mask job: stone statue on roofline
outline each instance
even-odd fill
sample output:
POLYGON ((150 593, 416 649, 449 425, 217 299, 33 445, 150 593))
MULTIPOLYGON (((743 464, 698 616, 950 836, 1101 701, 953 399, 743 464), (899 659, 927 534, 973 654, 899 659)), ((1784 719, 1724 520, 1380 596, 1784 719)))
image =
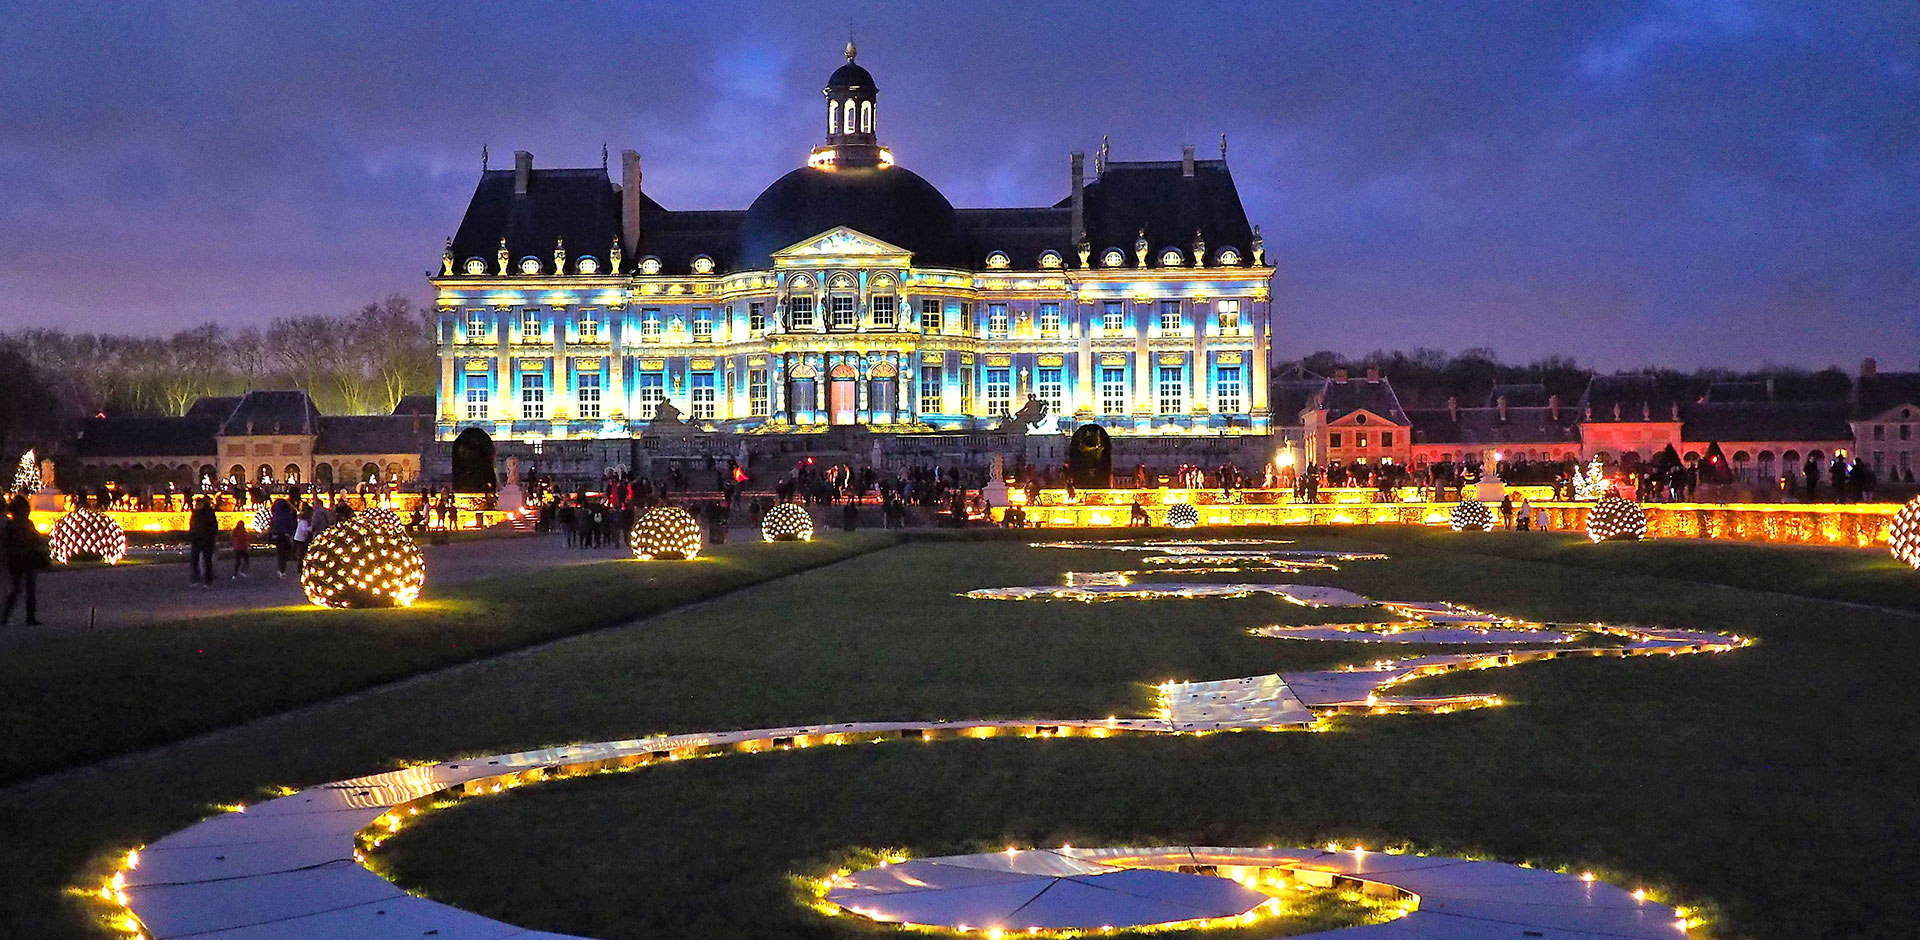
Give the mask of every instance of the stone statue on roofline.
POLYGON ((1256 224, 1253 229, 1251 249, 1254 265, 1264 265, 1264 242, 1259 225, 1256 224))
POLYGON ((1147 258, 1149 251, 1149 244, 1143 226, 1139 231, 1134 245, 1137 262, 1137 266, 1143 268, 1147 266, 1147 258))
POLYGON ((1204 265, 1206 245, 1201 230, 1197 226, 1192 245, 1193 258, 1192 263, 1194 267, 1200 267, 1204 265))
POLYGON ((448 237, 443 251, 442 268, 442 272, 443 276, 453 275, 454 267, 454 260, 452 248, 452 238, 448 237))
POLYGON ((1091 247, 1087 232, 1083 228, 1078 237, 1077 250, 1080 261, 1080 267, 1084 269, 1090 266, 1091 247))

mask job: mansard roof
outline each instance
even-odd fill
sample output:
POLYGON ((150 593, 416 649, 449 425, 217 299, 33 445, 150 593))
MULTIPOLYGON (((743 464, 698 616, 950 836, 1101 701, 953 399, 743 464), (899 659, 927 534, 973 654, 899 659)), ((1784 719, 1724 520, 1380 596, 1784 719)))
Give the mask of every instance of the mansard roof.
POLYGON ((1326 422, 1331 423, 1357 411, 1364 410, 1400 425, 1409 424, 1408 419, 1389 380, 1384 377, 1374 379, 1362 378, 1351 378, 1344 380, 1337 378, 1326 381, 1309 406, 1326 410, 1326 422))
POLYGON ((1008 256, 1010 268, 1017 270, 1038 270, 1040 254, 1050 250, 1059 254, 1065 267, 1078 264, 1071 224, 1071 209, 1055 207, 1026 208, 959 209, 956 214, 969 242, 969 261, 974 270, 985 269, 987 256, 996 251, 1004 252, 1008 256))
POLYGON ((1557 417, 1553 408, 1546 406, 1514 406, 1511 395, 1504 415, 1498 406, 1449 409, 1414 409, 1407 412, 1415 444, 1462 444, 1471 445, 1572 443, 1579 441, 1579 416, 1573 407, 1559 407, 1557 417))
POLYGON ((1492 386, 1484 403, 1485 407, 1496 407, 1503 396, 1510 409, 1517 407, 1544 407, 1550 405, 1550 395, 1545 385, 1541 383, 1497 383, 1492 386))
POLYGON ((1831 441, 1852 440, 1853 433, 1847 418, 1847 403, 1835 401, 1787 402, 1771 401, 1696 402, 1681 406, 1683 441, 1831 441))
POLYGON ((190 413, 186 416, 142 417, 95 417, 82 422, 74 440, 73 453, 79 458, 174 457, 211 457, 217 453, 215 433, 220 427, 221 417, 190 413))
POLYGON ((1920 372, 1877 372, 1861 376, 1855 387, 1853 418, 1858 419, 1871 419, 1901 405, 1920 405, 1920 372))
MULTIPOLYGON (((510 169, 484 171, 452 243, 456 271, 462 271, 467 259, 476 257, 485 261, 487 274, 497 274, 497 250, 502 237, 506 240, 510 265, 516 272, 519 260, 530 255, 541 260, 543 272, 550 273, 557 239, 564 239, 569 261, 587 254, 607 263, 610 246, 620 231, 620 200, 605 168, 531 169, 525 194, 515 193, 516 170, 510 169)), ((661 208, 642 194, 642 212, 661 208)))
POLYGON ((320 413, 306 392, 297 390, 248 391, 217 432, 222 436, 263 435, 310 435, 317 432, 320 413))
POLYGON ((356 415, 352 416, 328 416, 320 418, 314 452, 320 455, 416 454, 423 452, 432 440, 434 424, 430 415, 356 415))
POLYGON ((1585 421, 1606 422, 1617 420, 1624 422, 1670 422, 1674 420, 1672 412, 1676 403, 1672 397, 1661 393, 1653 376, 1645 374, 1618 374, 1614 375, 1594 375, 1579 404, 1585 421), (1619 418, 1615 418, 1613 410, 1616 403, 1620 409, 1619 418))
MULTIPOLYGON (((1120 248, 1132 264, 1134 247, 1139 231, 1144 227, 1153 265, 1164 248, 1178 248, 1191 263, 1190 251, 1196 229, 1201 232, 1209 257, 1222 248, 1233 247, 1250 261, 1252 230, 1225 160, 1194 160, 1194 176, 1184 176, 1182 161, 1109 162, 1098 178, 1084 187, 1085 221, 1089 244, 1096 258, 1108 248, 1120 248)), ((1071 206, 1070 197, 1055 208, 1071 206)))

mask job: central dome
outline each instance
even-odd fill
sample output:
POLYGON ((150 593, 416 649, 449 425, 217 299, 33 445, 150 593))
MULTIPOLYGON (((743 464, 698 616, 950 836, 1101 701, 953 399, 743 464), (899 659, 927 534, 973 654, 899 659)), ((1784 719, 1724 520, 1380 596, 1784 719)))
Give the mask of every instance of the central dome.
POLYGON ((741 222, 739 264, 746 269, 770 269, 772 253, 842 225, 913 252, 915 266, 968 267, 966 244, 954 207, 933 185, 912 172, 896 166, 845 166, 829 168, 801 167, 778 179, 753 201, 741 222))

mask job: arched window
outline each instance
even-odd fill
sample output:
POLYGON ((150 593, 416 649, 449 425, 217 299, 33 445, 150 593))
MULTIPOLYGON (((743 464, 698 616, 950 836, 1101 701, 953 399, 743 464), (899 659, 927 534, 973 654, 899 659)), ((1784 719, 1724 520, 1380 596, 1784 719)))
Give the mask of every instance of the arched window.
POLYGON ((839 101, 829 101, 829 134, 835 134, 839 133, 839 101))
POLYGON ((368 462, 363 465, 360 476, 360 481, 367 484, 377 484, 379 480, 380 469, 378 465, 374 463, 368 462))
POLYGON ((843 107, 843 129, 845 133, 854 133, 856 128, 856 102, 852 99, 847 99, 843 107))
POLYGON ((227 482, 232 483, 244 483, 246 480, 246 473, 245 468, 241 465, 236 464, 230 467, 227 477, 227 482))
POLYGON ((289 484, 296 485, 301 484, 301 468, 296 464, 289 464, 285 466, 283 473, 283 481, 289 484))
POLYGON ((269 484, 273 482, 273 471, 270 465, 262 464, 258 469, 256 478, 256 482, 264 484, 269 484))
POLYGON ((317 464, 315 468, 315 483, 323 486, 331 486, 334 481, 333 466, 329 463, 322 462, 317 464))
POLYGON ((1801 459, 1799 453, 1795 450, 1787 450, 1782 456, 1783 462, 1796 463, 1801 459))
POLYGON ((872 102, 868 101, 861 104, 860 119, 860 128, 862 132, 872 132, 873 128, 873 123, 872 102))

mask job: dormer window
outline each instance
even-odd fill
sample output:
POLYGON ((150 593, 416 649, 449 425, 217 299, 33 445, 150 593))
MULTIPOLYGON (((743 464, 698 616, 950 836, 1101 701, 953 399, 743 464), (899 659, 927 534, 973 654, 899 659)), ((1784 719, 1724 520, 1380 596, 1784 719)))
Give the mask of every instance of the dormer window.
POLYGON ((1237 266, 1240 262, 1240 256, 1238 252, 1231 248, 1221 249, 1217 256, 1218 263, 1223 266, 1237 266))
POLYGON ((593 275, 598 273, 599 269, 599 262, 594 258, 590 256, 582 256, 576 263, 578 273, 582 275, 593 275))
POLYGON ((989 254, 986 259, 986 266, 990 269, 1005 269, 1009 267, 1010 261, 1006 253, 1001 251, 994 251, 989 254))
POLYGON ((694 258, 692 265, 693 271, 697 274, 705 275, 713 273, 714 267, 714 262, 709 256, 701 255, 694 258))
POLYGON ((659 258, 651 256, 642 259, 640 266, 641 273, 647 275, 658 275, 662 269, 662 264, 659 258))
POLYGON ((1039 258, 1039 266, 1043 269, 1059 269, 1062 265, 1062 258, 1060 254, 1054 251, 1049 250, 1041 254, 1039 258))
POLYGON ((519 264, 519 269, 520 273, 528 275, 533 275, 541 273, 541 263, 537 257, 529 256, 522 259, 519 264))
POLYGON ((463 268, 468 275, 481 275, 486 273, 486 263, 482 258, 476 257, 467 259, 463 268))
POLYGON ((1161 257, 1162 266, 1175 267, 1182 265, 1182 254, 1176 249, 1167 249, 1161 257))
POLYGON ((1110 249, 1102 255, 1102 263, 1104 267, 1115 268, 1123 266, 1125 261, 1124 255, 1117 249, 1110 249))

